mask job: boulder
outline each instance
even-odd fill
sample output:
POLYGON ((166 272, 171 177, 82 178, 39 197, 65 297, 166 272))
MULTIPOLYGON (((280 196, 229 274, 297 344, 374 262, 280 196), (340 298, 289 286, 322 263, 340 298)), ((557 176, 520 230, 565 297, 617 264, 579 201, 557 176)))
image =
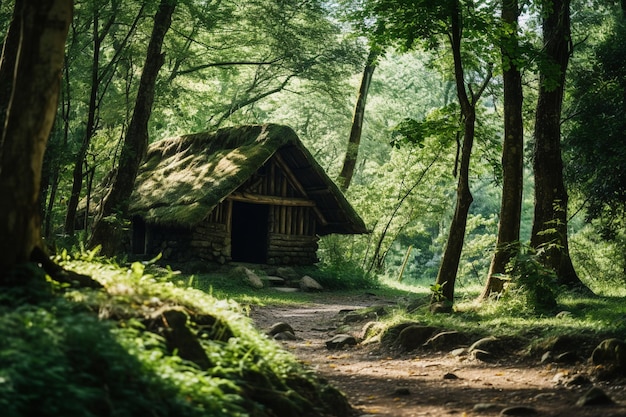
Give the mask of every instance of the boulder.
POLYGON ((300 281, 300 288, 302 291, 309 292, 314 292, 323 291, 323 288, 316 280, 309 276, 304 276, 300 281))
POLYGON ((232 273, 237 277, 243 280, 243 282, 252 287, 256 289, 264 288, 264 284, 260 277, 250 269, 243 266, 239 266, 234 268, 232 273))
POLYGON ((410 321, 408 322, 404 322, 393 325, 385 329, 381 335, 381 344, 386 347, 397 347, 399 335, 401 331, 408 327, 413 326, 421 326, 424 324, 417 322, 410 321))
POLYGON ((611 405, 615 403, 613 401, 604 391, 597 387, 593 387, 586 392, 582 397, 580 397, 576 403, 576 405, 581 407, 588 406, 607 405, 611 405))
POLYGON ((394 390, 393 394, 397 396, 407 396, 411 394, 411 392, 409 388, 405 387, 396 387, 394 390))
POLYGON ((387 314, 387 310, 385 306, 373 306, 369 307, 347 312, 347 313, 342 320, 344 324, 366 321, 370 320, 374 320, 387 314))
POLYGON ((276 334, 285 332, 289 332, 295 335, 295 332, 292 326, 287 323, 283 322, 279 322, 272 325, 267 332, 267 334, 271 336, 275 336, 276 334))
POLYGON ((495 403, 478 403, 473 406, 472 411, 478 413, 490 412, 497 409, 503 407, 499 404, 495 403))
POLYGON ((594 365, 602 365, 614 369, 622 371, 626 370, 626 343, 623 341, 615 338, 611 338, 602 341, 594 350, 591 356, 591 360, 594 365))
POLYGON ((505 408, 501 411, 500 416, 520 416, 535 415, 539 413, 535 408, 528 406, 513 406, 505 408))
POLYGON ((403 349, 409 351, 422 346, 438 329, 432 326, 411 325, 405 328, 399 333, 397 341, 403 349))
POLYGON ((289 340, 290 341, 298 340, 294 333, 287 331, 283 331, 285 332, 281 332, 277 333, 273 336, 274 340, 285 341, 289 340))
POLYGON ((355 337, 347 334, 338 334, 331 339, 325 342, 328 350, 342 349, 345 346, 353 346, 357 344, 357 341, 355 337))
POLYGON ((463 334, 457 331, 443 331, 445 332, 440 332, 429 338, 423 345, 423 347, 439 351, 446 350, 465 344, 467 341, 467 337, 463 334))

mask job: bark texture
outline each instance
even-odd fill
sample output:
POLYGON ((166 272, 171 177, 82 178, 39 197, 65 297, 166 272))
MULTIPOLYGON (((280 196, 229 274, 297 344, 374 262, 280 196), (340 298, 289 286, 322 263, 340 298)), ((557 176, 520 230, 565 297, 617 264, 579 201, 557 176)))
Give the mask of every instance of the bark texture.
POLYGON ((162 0, 154 19, 154 27, 148 47, 146 59, 142 73, 132 118, 126 134, 117 171, 112 184, 102 203, 101 210, 95 223, 90 245, 94 246, 98 244, 102 245, 102 252, 106 255, 113 255, 122 250, 124 236, 119 223, 108 221, 108 217, 114 215, 123 217, 128 210, 128 200, 132 192, 139 167, 146 153, 148 142, 148 123, 151 115, 155 94, 156 80, 159 72, 165 60, 165 54, 161 52, 165 36, 170 27, 173 13, 176 7, 176 0, 162 0))
POLYGON ((519 252, 519 244, 523 183, 523 123, 522 108, 523 100, 521 76, 519 69, 516 65, 516 61, 519 57, 517 30, 519 14, 518 0, 502 0, 502 20, 513 32, 503 38, 501 47, 504 89, 504 136, 502 156, 503 185, 498 232, 495 251, 491 262, 486 284, 480 298, 485 299, 492 293, 502 292, 504 281, 497 276, 505 273, 507 264, 519 252))
POLYGON ((0 77, 1 91, 12 91, 7 103, 5 116, 2 120, 3 129, 0 144, 0 193, 3 197, 0 201, 0 276, 14 265, 31 260, 34 252, 41 253, 40 207, 38 203, 44 150, 54 121, 59 94, 66 38, 73 11, 71 0, 54 0, 43 2, 39 0, 16 0, 13 18, 10 25, 0 66, 0 74, 14 74, 11 86, 8 90, 5 76, 0 77))
POLYGON ((531 240, 531 246, 541 254, 542 263, 556 271, 558 283, 572 288, 586 288, 579 278, 574 268, 569 255, 567 224, 567 213, 568 195, 564 184, 560 142, 561 136, 561 115, 566 73, 572 49, 570 26, 570 0, 553 0, 548 6, 542 23, 544 52, 549 65, 544 65, 540 73, 540 86, 536 111, 534 139, 535 143, 533 154, 533 167, 535 179, 535 206, 531 240))

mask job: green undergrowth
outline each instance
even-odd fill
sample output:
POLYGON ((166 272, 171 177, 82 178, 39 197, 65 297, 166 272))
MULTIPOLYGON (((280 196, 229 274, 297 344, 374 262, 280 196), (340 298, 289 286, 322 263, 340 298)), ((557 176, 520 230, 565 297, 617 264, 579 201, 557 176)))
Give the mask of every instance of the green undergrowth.
POLYGON ((583 349, 585 355, 602 340, 609 338, 626 339, 626 294, 621 287, 613 285, 594 285, 595 295, 585 291, 571 291, 557 285, 553 275, 531 269, 536 264, 530 256, 526 256, 517 263, 523 267, 513 275, 514 281, 508 285, 503 293, 481 302, 477 301, 483 287, 477 283, 457 288, 453 312, 449 314, 432 314, 430 303, 436 289, 424 283, 401 282, 387 277, 383 279, 383 284, 406 292, 408 300, 401 303, 386 316, 382 318, 373 336, 379 336, 395 326, 410 322, 447 331, 457 331, 469 336, 469 340, 477 340, 482 337, 492 336, 511 341, 511 354, 534 354, 545 341, 564 336, 572 341, 572 348, 583 349))
POLYGON ((128 269, 83 255, 74 260, 64 255, 57 260, 66 268, 92 277, 106 287, 102 290, 71 288, 48 280, 35 265, 25 265, 12 272, 16 285, 1 289, 0 296, 0 406, 3 417, 48 416, 174 416, 179 417, 194 416, 293 416, 350 415, 350 407, 342 394, 301 364, 289 353, 254 328, 240 304, 225 298, 220 299, 200 290, 190 288, 174 273, 148 274, 143 265, 134 262, 128 269), (208 365, 200 366, 202 362, 182 358, 184 345, 173 348, 171 343, 180 329, 167 322, 165 311, 183 312, 188 322, 182 326, 202 348, 208 365))
MULTIPOLYGON (((240 277, 233 274, 233 267, 226 265, 212 265, 205 263, 197 265, 191 264, 179 265, 180 269, 173 271, 169 268, 151 267, 151 272, 159 276, 168 276, 171 281, 187 287, 200 290, 221 299, 226 298, 232 299, 244 305, 293 305, 309 301, 312 295, 301 292, 282 292, 269 285, 260 289, 252 287, 244 283, 240 277)), ((338 266, 321 265, 315 266, 297 266, 291 268, 299 278, 306 275, 315 279, 327 291, 339 296, 343 294, 347 296, 353 293, 362 293, 366 290, 399 295, 405 292, 401 289, 397 289, 384 285, 372 275, 366 273, 359 268, 346 263, 338 266)), ((267 275, 274 275, 277 268, 265 265, 246 265, 251 270, 263 280, 267 275)))
POLYGON ((390 314, 381 318, 370 337, 379 337, 394 326, 409 322, 440 329, 442 331, 457 331, 467 336, 469 340, 475 341, 481 338, 491 336, 510 341, 510 355, 534 356, 539 352, 538 347, 557 337, 565 337, 571 340, 571 349, 579 350, 582 355, 588 355, 602 340, 610 338, 626 339, 626 297, 616 296, 584 296, 578 293, 563 291, 556 298, 557 304, 552 310, 536 312, 516 299, 492 299, 480 303, 476 301, 477 293, 460 294, 453 312, 449 314, 433 314, 430 310, 430 297, 428 293, 422 291, 413 293, 409 300, 390 310, 390 314))

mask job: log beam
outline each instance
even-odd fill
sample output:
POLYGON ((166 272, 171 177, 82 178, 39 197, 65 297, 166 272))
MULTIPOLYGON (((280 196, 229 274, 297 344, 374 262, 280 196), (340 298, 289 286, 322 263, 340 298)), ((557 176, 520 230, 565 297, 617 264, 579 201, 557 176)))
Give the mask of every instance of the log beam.
POLYGON ((247 193, 233 193, 228 196, 228 200, 260 204, 276 205, 292 207, 315 207, 315 203, 313 201, 302 198, 296 198, 272 196, 247 193))

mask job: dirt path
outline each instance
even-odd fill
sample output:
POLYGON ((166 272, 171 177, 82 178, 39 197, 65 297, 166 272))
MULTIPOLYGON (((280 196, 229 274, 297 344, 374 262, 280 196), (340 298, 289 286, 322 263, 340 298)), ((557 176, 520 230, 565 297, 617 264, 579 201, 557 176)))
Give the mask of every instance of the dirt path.
POLYGON ((525 362, 508 362, 488 363, 456 357, 446 353, 418 352, 392 357, 382 354, 378 344, 359 345, 338 350, 327 350, 325 342, 339 332, 352 334, 358 337, 364 323, 357 323, 349 328, 342 325, 342 313, 370 306, 394 303, 371 295, 342 298, 324 293, 313 297, 311 303, 294 307, 274 306, 252 308, 250 315, 260 329, 265 330, 277 322, 285 322, 293 327, 298 340, 280 342, 303 362, 331 381, 346 394, 355 408, 364 416, 392 416, 396 417, 431 416, 498 416, 506 408, 516 406, 528 407, 519 410, 517 415, 534 410, 536 416, 626 417, 626 390, 624 386, 595 383, 616 402, 616 406, 599 406, 579 407, 574 404, 591 386, 563 386, 558 375, 571 375, 579 371, 574 367, 558 367, 525 362))

